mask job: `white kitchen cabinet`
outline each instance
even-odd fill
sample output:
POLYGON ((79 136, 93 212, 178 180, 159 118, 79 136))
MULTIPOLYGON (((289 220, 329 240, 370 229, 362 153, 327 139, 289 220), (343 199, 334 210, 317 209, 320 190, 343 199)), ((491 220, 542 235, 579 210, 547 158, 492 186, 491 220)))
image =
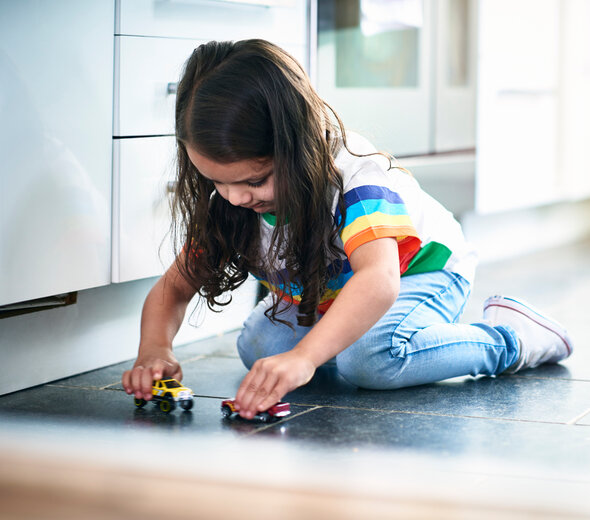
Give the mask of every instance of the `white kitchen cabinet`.
POLYGON ((590 33, 588 29, 590 22, 590 2, 586 0, 564 0, 562 8, 562 25, 565 29, 562 40, 562 54, 563 58, 561 71, 562 77, 561 100, 562 106, 561 120, 562 130, 559 134, 558 146, 561 150, 561 173, 558 184, 569 199, 581 199, 590 197, 590 163, 588 159, 588 148, 590 141, 590 33))
POLYGON ((118 13, 116 30, 117 34, 155 37, 166 37, 211 40, 237 40, 249 38, 261 38, 288 46, 303 46, 307 45, 308 9, 307 0, 264 0, 235 2, 220 0, 121 0, 118 4, 118 13))
POLYGON ((266 0, 261 3, 243 3, 208 0, 121 0, 116 3, 114 112, 112 274, 112 282, 124 282, 162 274, 171 261, 172 246, 168 240, 163 241, 170 226, 169 196, 165 189, 174 177, 175 144, 174 135, 175 84, 179 81, 185 62, 197 46, 210 40, 235 40, 254 37, 267 39, 283 47, 304 65, 308 65, 308 4, 306 0, 266 0))
POLYGON ((479 15, 479 67, 476 208, 479 213, 489 213, 530 207, 567 200, 584 198, 590 195, 590 167, 587 160, 587 148, 590 141, 590 104, 587 99, 590 86, 590 38, 587 27, 590 16, 590 4, 584 0, 481 0, 479 15))
POLYGON ((480 213, 507 210, 547 203, 555 197, 557 162, 556 148, 559 72, 559 49, 556 44, 559 34, 559 0, 521 0, 514 2, 507 0, 483 0, 480 5, 479 53, 478 140, 476 207, 480 213), (527 23, 533 13, 535 23, 527 23))
POLYGON ((153 136, 174 134, 174 110, 176 97, 172 88, 179 80, 183 66, 195 47, 204 41, 182 39, 127 36, 116 36, 116 49, 118 77, 115 86, 114 136, 153 136))
POLYGON ((425 154, 431 151, 430 120, 431 74, 430 63, 433 19, 431 1, 411 0, 389 4, 382 2, 325 0, 318 3, 318 11, 317 86, 319 94, 337 111, 346 126, 366 136, 380 149, 399 155, 425 154))
POLYGON ((120 139, 114 141, 113 181, 119 188, 114 194, 113 203, 113 282, 124 282, 136 279, 158 276, 170 265, 173 259, 173 248, 167 236, 171 224, 169 201, 169 184, 174 178, 174 136, 132 139, 120 139))
MULTIPOLYGON (((116 36, 115 43, 116 69, 118 73, 115 84, 114 136, 143 136, 174 135, 175 86, 179 80, 185 63, 195 48, 208 40, 133 36, 116 36)), ((283 47, 301 62, 305 62, 305 46, 284 44, 283 47)))
POLYGON ((13 303, 71 291, 104 285, 110 283, 111 177, 114 0, 55 0, 51 2, 21 0, 0 3, 0 193, 0 304, 13 303))
POLYGON ((477 0, 435 0, 432 7, 435 12, 436 29, 434 58, 435 62, 435 84, 433 100, 434 104, 433 133, 433 151, 437 153, 461 150, 467 150, 475 148, 477 56, 477 0))

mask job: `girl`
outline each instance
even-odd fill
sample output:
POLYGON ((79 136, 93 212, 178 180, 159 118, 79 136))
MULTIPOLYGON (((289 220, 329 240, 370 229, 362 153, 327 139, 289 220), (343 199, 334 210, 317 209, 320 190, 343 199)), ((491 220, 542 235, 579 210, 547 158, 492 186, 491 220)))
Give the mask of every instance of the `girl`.
POLYGON ((123 385, 127 393, 150 400, 152 380, 167 377, 181 379, 182 371, 172 352, 172 342, 192 297, 198 292, 212 307, 222 294, 241 285, 250 273, 270 290, 245 323, 237 344, 242 361, 250 370, 235 394, 239 414, 248 419, 276 403, 288 392, 310 381, 317 367, 334 359, 340 374, 351 383, 368 389, 390 389, 427 383, 462 375, 493 375, 560 360, 571 354, 571 343, 562 327, 522 303, 498 296, 486 301, 483 322, 470 325, 457 324, 470 292, 476 260, 453 216, 419 188, 418 184, 403 168, 391 167, 391 158, 379 153, 362 137, 346 133, 339 119, 317 95, 300 65, 283 50, 261 39, 235 42, 212 42, 199 46, 188 60, 177 92, 176 131, 178 154, 178 185, 174 204, 180 226, 175 231, 185 245, 170 268, 149 293, 142 314, 139 354, 132 370, 124 372, 123 385))

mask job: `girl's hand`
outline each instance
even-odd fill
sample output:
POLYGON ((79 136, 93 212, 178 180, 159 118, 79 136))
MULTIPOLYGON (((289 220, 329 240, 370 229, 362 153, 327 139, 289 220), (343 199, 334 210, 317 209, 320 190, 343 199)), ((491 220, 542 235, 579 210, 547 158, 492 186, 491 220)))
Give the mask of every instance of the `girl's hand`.
POLYGON ((252 419, 256 414, 267 410, 282 399, 285 394, 309 382, 315 372, 316 367, 311 361, 299 352, 292 350, 288 352, 260 359, 254 363, 253 367, 241 383, 235 398, 236 407, 242 417, 252 419))
POLYGON ((127 394, 133 394, 136 398, 148 401, 152 399, 152 387, 153 381, 165 378, 172 378, 180 381, 182 378, 182 370, 171 349, 159 347, 141 349, 138 357, 132 369, 124 372, 122 379, 122 383, 127 394))

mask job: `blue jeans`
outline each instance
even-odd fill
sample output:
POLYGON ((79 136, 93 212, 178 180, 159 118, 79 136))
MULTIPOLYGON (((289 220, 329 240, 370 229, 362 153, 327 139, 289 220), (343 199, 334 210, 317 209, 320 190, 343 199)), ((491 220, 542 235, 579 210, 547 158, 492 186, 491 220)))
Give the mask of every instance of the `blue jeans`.
MULTIPOLYGON (((494 327, 482 322, 469 325, 457 323, 470 293, 470 284, 459 275, 444 270, 402 277, 399 296, 388 312, 357 341, 337 355, 335 359, 339 373, 352 384, 369 389, 392 389, 429 383, 464 375, 498 375, 518 360, 519 348, 517 337, 512 329, 499 326, 494 327)), ((239 355, 248 369, 258 359, 291 350, 311 328, 297 326, 296 316, 297 310, 295 305, 278 317, 293 324, 295 331, 282 324, 273 324, 264 314, 270 303, 271 294, 257 305, 245 323, 237 342, 239 355)))

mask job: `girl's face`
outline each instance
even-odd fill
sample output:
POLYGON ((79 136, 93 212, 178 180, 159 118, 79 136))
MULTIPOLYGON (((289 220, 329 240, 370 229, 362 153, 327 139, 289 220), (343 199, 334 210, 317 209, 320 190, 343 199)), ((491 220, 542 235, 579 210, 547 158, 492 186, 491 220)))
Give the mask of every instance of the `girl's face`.
POLYGON ((218 163, 200 154, 193 148, 187 145, 186 148, 189 159, 202 175, 213 182, 218 193, 233 205, 251 209, 258 213, 274 212, 274 175, 272 159, 256 159, 244 160, 231 163, 218 163))

